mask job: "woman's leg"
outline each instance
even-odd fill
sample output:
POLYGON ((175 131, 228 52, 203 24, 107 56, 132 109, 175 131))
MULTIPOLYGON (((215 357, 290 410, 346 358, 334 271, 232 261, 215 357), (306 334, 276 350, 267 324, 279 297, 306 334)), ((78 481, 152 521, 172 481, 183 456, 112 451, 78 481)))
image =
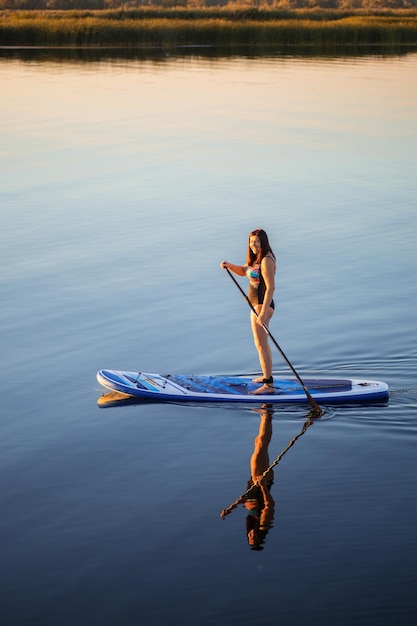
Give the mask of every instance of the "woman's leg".
MULTIPOLYGON (((263 378, 268 379, 272 376, 272 368, 273 366, 271 349, 268 340, 268 335, 264 328, 257 323, 255 314, 252 311, 251 316, 251 324, 256 350, 257 348, 261 369, 263 374, 263 378)), ((273 313, 273 309, 269 308, 266 325, 268 325, 273 313)), ((261 304, 255 307, 258 313, 261 308, 261 304)), ((262 380, 258 381, 262 383, 262 380)))

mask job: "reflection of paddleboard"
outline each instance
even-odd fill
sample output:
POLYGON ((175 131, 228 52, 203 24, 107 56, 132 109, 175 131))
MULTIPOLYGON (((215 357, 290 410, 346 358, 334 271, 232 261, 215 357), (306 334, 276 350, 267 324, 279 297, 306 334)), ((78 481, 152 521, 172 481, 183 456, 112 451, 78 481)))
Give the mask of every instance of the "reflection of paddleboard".
MULTIPOLYGON (((251 377, 237 376, 204 376, 166 375, 109 370, 100 370, 97 374, 97 381, 106 388, 133 397, 146 400, 177 402, 232 402, 305 403, 309 401, 302 386, 294 379, 274 379, 274 394, 255 395, 251 392, 260 387, 260 383, 253 383, 251 377)), ((307 379, 303 382, 316 402, 329 403, 386 400, 389 394, 387 383, 367 380, 333 379, 307 379)))
POLYGON ((97 401, 98 406, 101 408, 123 405, 133 404, 137 403, 141 400, 132 396, 128 396, 125 394, 117 391, 113 391, 106 394, 100 396, 97 401))

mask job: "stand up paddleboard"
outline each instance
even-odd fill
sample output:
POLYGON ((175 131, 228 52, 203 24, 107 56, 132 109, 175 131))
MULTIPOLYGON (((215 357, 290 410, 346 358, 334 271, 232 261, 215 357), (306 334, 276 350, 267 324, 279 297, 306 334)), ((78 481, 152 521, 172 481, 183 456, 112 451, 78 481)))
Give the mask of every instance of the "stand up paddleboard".
MULTIPOLYGON (((203 402, 280 403, 284 404, 297 403, 305 403, 309 401, 303 387, 295 378, 274 378, 274 393, 259 395, 252 394, 261 384, 252 382, 251 377, 241 376, 211 376, 163 375, 152 373, 119 371, 115 370, 100 370, 97 374, 97 381, 107 389, 140 399, 162 402, 203 402)), ((383 382, 367 380, 333 378, 335 379, 304 379, 304 384, 316 402, 331 403, 369 402, 387 400, 389 394, 388 385, 383 382)))

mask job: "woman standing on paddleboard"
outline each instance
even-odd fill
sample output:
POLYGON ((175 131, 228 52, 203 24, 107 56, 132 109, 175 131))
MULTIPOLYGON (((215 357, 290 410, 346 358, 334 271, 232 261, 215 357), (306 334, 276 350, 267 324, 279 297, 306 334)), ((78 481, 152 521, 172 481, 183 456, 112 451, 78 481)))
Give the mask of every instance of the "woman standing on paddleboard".
POLYGON ((227 269, 240 276, 247 276, 249 280, 249 287, 248 298, 257 315, 251 312, 251 326, 255 344, 258 353, 263 376, 253 381, 262 383, 262 386, 255 390, 253 394, 261 394, 274 393, 272 370, 272 353, 268 341, 268 334, 262 325, 268 326, 274 311, 274 303, 273 298, 275 287, 275 279, 276 263, 275 256, 270 246, 266 232, 261 229, 256 229, 249 234, 248 246, 246 263, 241 266, 235 265, 223 260, 220 265, 223 269, 227 269))

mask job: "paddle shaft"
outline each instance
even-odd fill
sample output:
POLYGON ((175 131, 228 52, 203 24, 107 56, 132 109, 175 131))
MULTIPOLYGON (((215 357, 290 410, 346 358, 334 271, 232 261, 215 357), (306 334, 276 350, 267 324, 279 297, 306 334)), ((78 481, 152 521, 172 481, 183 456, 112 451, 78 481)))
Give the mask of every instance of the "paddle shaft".
MULTIPOLYGON (((274 338, 266 325, 262 323, 262 326, 269 337, 276 347, 287 364, 290 368, 306 394, 308 400, 311 405, 313 410, 321 414, 322 412, 319 406, 316 402, 312 397, 309 391, 285 354, 277 342, 274 338)), ((238 288, 241 293, 251 309, 255 316, 258 317, 258 315, 255 309, 247 296, 238 282, 226 266, 226 270, 230 277, 238 288)))

